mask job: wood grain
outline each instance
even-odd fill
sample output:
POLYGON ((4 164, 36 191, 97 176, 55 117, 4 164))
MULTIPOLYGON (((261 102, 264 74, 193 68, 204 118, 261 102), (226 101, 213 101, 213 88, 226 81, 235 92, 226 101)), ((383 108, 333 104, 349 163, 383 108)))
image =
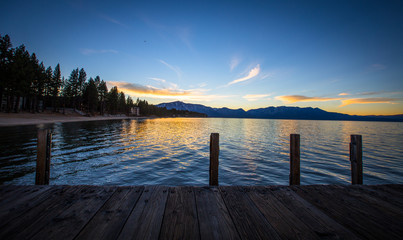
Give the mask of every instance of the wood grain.
POLYGON ((225 204, 217 187, 195 187, 195 194, 199 221, 200 231, 200 238, 204 240, 215 239, 240 239, 238 233, 225 204))
POLYGON ((169 192, 164 215, 163 219, 164 219, 161 229, 160 235, 160 239, 200 239, 199 226, 195 198, 194 191, 192 187, 171 187, 168 192, 169 192))

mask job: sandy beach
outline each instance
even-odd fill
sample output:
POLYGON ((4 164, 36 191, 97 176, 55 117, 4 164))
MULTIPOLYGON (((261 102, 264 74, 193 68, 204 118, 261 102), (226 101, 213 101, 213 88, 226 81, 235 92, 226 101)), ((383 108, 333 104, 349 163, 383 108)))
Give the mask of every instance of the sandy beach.
POLYGON ((36 114, 30 113, 0 113, 0 127, 10 126, 27 125, 47 124, 51 123, 62 122, 68 122, 91 121, 107 120, 124 119, 138 119, 138 117, 118 116, 98 116, 90 117, 82 116, 76 113, 63 114, 61 113, 34 113, 36 114))

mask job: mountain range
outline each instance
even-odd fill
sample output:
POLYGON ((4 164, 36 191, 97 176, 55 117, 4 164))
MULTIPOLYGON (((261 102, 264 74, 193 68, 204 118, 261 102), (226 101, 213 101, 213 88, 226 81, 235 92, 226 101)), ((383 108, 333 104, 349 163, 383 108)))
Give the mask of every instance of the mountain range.
POLYGON ((236 109, 230 109, 225 107, 221 108, 214 108, 198 104, 185 103, 180 101, 174 101, 176 102, 162 103, 155 106, 160 107, 164 107, 168 109, 186 110, 205 114, 209 117, 236 118, 251 118, 274 119, 295 119, 318 120, 341 120, 364 121, 396 121, 403 122, 403 114, 399 115, 378 116, 363 116, 351 115, 333 112, 328 112, 319 108, 305 107, 306 108, 284 106, 274 107, 271 106, 266 108, 253 109, 246 111, 242 108, 236 109))

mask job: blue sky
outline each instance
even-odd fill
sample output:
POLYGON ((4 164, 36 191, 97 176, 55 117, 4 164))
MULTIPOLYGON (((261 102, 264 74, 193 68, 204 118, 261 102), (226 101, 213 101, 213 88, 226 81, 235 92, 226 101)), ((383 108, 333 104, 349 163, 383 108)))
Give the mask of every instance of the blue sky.
POLYGON ((84 68, 90 78, 98 75, 111 86, 115 85, 131 96, 145 99, 154 104, 176 100, 216 107, 242 108, 247 109, 271 106, 282 106, 319 107, 325 110, 353 114, 403 114, 403 1, 190 1, 84 1, 15 1, 0 2, 0 35, 9 34, 15 47, 23 44, 49 67, 60 63, 63 75, 67 78, 75 67, 84 68))

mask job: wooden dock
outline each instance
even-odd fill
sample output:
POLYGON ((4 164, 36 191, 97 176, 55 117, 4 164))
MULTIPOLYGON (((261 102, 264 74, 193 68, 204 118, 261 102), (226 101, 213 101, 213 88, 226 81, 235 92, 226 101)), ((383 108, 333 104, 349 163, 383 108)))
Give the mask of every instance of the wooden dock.
POLYGON ((355 185, 263 186, 177 187, 155 186, 125 186, 121 187, 99 186, 23 186, 1 185, 0 190, 0 239, 220 239, 403 239, 403 185, 355 185))

